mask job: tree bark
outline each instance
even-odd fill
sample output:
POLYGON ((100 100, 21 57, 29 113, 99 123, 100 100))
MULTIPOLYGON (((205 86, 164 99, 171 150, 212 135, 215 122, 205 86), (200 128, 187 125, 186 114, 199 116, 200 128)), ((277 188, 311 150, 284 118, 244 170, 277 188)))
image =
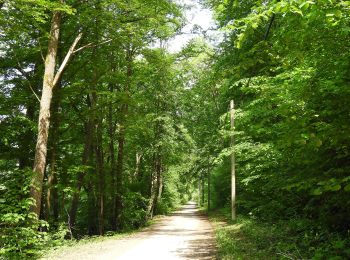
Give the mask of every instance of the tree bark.
MULTIPOLYGON (((80 192, 84 182, 84 178, 86 174, 86 170, 79 172, 77 179, 76 190, 73 195, 71 207, 70 212, 70 220, 71 228, 73 228, 75 224, 76 220, 76 215, 78 207, 78 204, 80 196, 80 192)), ((93 133, 93 122, 91 118, 84 124, 85 134, 84 149, 82 157, 82 165, 84 166, 88 166, 88 164, 89 156, 91 152, 93 133)), ((89 96, 87 97, 88 103, 89 107, 90 105, 89 96)))
MULTIPOLYGON (((46 217, 45 215, 46 220, 49 220, 51 212, 52 211, 53 220, 57 221, 59 212, 58 205, 58 195, 56 186, 57 182, 56 162, 57 148, 57 143, 59 139, 59 117, 58 112, 60 100, 60 94, 56 93, 53 99, 52 110, 51 108, 52 116, 52 125, 50 130, 51 132, 51 139, 49 143, 51 143, 50 148, 50 166, 49 173, 47 179, 47 183, 46 206, 46 217)), ((59 91, 59 87, 55 91, 59 91)))
MULTIPOLYGON (((99 230, 99 235, 103 236, 104 232, 104 188, 105 184, 103 164, 103 157, 102 136, 102 118, 97 118, 96 123, 96 143, 95 147, 96 165, 98 176, 98 186, 99 204, 98 202, 99 208, 98 216, 99 230)), ((93 96, 94 102, 96 105, 97 101, 97 97, 96 92, 92 94, 93 96)), ((100 113, 100 116, 101 117, 101 115, 104 113, 100 113)))
POLYGON ((163 189, 163 184, 162 167, 162 163, 161 156, 162 155, 158 154, 157 164, 156 173, 156 194, 154 204, 155 211, 157 214, 159 204, 161 200, 161 197, 163 189))
POLYGON ((116 225, 115 227, 117 231, 120 227, 120 220, 122 208, 122 195, 123 175, 123 169, 124 151, 125 135, 124 130, 124 126, 122 125, 119 132, 118 143, 118 152, 117 156, 116 173, 116 188, 115 209, 115 216, 116 225))
MULTIPOLYGON (((116 180, 116 166, 115 145, 114 141, 115 137, 115 131, 116 129, 113 118, 113 108, 112 103, 111 101, 109 105, 108 116, 108 121, 109 147, 110 159, 110 163, 111 171, 110 169, 111 183, 111 190, 115 190, 116 180)), ((113 191, 112 196, 112 212, 110 222, 112 227, 112 231, 117 229, 116 224, 116 195, 113 191)), ((110 87, 110 91, 113 92, 113 87, 112 84, 110 87)))
POLYGON ((157 177, 156 171, 157 167, 157 156, 155 153, 153 156, 153 169, 150 176, 150 196, 149 203, 147 209, 147 213, 146 215, 147 219, 152 219, 153 217, 154 204, 157 194, 156 195, 157 177))
POLYGON ((53 15, 51 26, 49 43, 48 46, 48 50, 45 62, 45 67, 43 85, 39 114, 38 127, 38 134, 35 155, 33 170, 34 174, 31 183, 30 196, 35 202, 30 208, 31 212, 35 213, 37 218, 40 217, 42 190, 44 174, 46 163, 47 145, 50 117, 50 108, 53 90, 54 85, 53 85, 55 70, 60 28, 61 18, 61 14, 59 11, 55 11, 53 15))
POLYGON ((94 191, 93 185, 91 181, 89 181, 87 185, 88 205, 88 233, 90 236, 98 234, 97 233, 97 229, 96 216, 97 212, 96 211, 97 207, 96 202, 96 197, 94 191))
MULTIPOLYGON (((232 220, 236 220, 236 190, 235 171, 235 163, 234 146, 234 136, 232 132, 231 135, 231 147, 232 151, 231 156, 231 214, 232 220)), ((234 131, 234 102, 235 101, 231 100, 230 105, 230 113, 231 127, 231 131, 234 131)))
POLYGON ((50 121, 50 109, 53 93, 53 89, 62 76, 64 70, 75 51, 75 49, 82 36, 81 32, 75 39, 64 59, 56 74, 55 73, 56 62, 58 47, 61 22, 61 17, 62 15, 60 11, 54 11, 51 24, 50 35, 47 54, 46 57, 42 93, 40 104, 38 126, 38 132, 33 171, 34 172, 31 183, 30 196, 35 202, 30 208, 30 212, 36 214, 37 218, 40 216, 41 206, 41 202, 43 183, 44 173, 46 165, 47 145, 50 121))
POLYGON ((207 209, 209 213, 211 206, 210 202, 211 204, 211 186, 210 188, 211 182, 211 177, 209 167, 208 170, 208 197, 207 206, 208 208, 207 209))
MULTIPOLYGON (((121 104, 121 110, 120 125, 118 141, 118 151, 116 167, 116 190, 115 211, 117 224, 116 229, 120 228, 119 224, 122 211, 122 199, 123 189, 122 184, 123 186, 123 174, 124 152, 125 137, 126 121, 126 117, 128 113, 128 104, 121 104)), ((133 54, 130 48, 127 52, 127 69, 126 73, 127 79, 127 83, 125 86, 125 92, 129 95, 131 76, 132 78, 132 68, 133 54)))

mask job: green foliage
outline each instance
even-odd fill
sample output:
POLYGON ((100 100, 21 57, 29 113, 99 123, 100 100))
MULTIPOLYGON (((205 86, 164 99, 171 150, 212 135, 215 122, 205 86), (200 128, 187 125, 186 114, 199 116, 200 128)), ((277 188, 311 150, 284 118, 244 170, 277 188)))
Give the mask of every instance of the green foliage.
MULTIPOLYGON (((214 156, 211 174, 212 205, 221 207, 230 203, 230 155, 234 151, 236 159, 237 200, 238 212, 249 215, 259 222, 275 223, 297 229, 296 224, 305 235, 303 239, 300 233, 287 232, 276 239, 280 241, 290 236, 293 245, 281 244, 281 256, 296 258, 348 258, 345 248, 337 250, 331 246, 340 239, 339 246, 348 243, 349 224, 347 220, 350 216, 348 195, 349 187, 349 130, 349 67, 348 43, 349 1, 257 1, 215 1, 207 0, 208 4, 215 10, 219 25, 226 33, 225 39, 214 57, 210 76, 206 75, 194 86, 207 95, 205 87, 213 85, 217 86, 217 94, 205 99, 212 111, 216 109, 216 113, 204 112, 213 122, 206 122, 194 128, 206 134, 201 136, 205 143, 197 142, 198 147, 214 156), (235 102, 235 129, 230 131, 228 104, 232 98, 235 102), (203 131, 203 124, 220 131, 203 131), (230 147, 231 135, 235 140, 234 148, 230 147), (215 148, 209 148, 213 142, 217 144, 215 148)), ((203 113, 201 108, 196 116, 203 113)))
POLYGON ((230 219, 230 210, 227 208, 211 213, 210 218, 214 225, 218 247, 218 252, 220 259, 279 259, 283 258, 296 259, 348 259, 350 251, 346 249, 350 242, 349 238, 339 237, 338 235, 330 233, 320 227, 315 226, 309 219, 291 219, 287 221, 261 222, 249 216, 239 215, 235 224, 227 220, 230 219))
POLYGON ((129 230, 136 229, 145 225, 146 224, 147 204, 147 199, 143 197, 140 193, 132 192, 127 192, 123 197, 123 203, 124 209, 122 213, 121 219, 121 223, 122 229, 127 230, 129 230))
POLYGON ((0 243, 1 246, 0 255, 9 259, 21 257, 22 258, 33 257, 41 246, 48 240, 48 236, 46 232, 38 232, 38 226, 42 229, 47 229, 48 225, 45 221, 39 220, 41 221, 36 220, 32 213, 28 213, 29 208, 33 202, 27 197, 29 189, 29 181, 33 171, 27 170, 6 171, 2 170, 5 165, 4 161, 0 161, 0 171, 2 183, 0 187, 1 200, 0 215, 1 230, 0 234, 1 238, 0 243))

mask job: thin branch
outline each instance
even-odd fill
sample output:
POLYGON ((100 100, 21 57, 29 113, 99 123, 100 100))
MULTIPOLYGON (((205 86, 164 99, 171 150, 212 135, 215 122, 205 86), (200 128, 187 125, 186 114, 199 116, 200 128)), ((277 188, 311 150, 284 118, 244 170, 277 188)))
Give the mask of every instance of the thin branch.
POLYGON ((273 22, 275 18, 275 14, 274 12, 270 19, 270 21, 267 28, 264 36, 264 37, 265 42, 268 38, 273 22))
POLYGON ((74 53, 75 53, 82 50, 86 48, 93 47, 92 43, 90 43, 86 45, 81 47, 74 51, 74 53))
POLYGON ((31 90, 36 98, 39 102, 40 104, 40 99, 33 89, 30 81, 27 76, 25 71, 22 68, 21 70, 19 63, 17 68, 16 66, 17 71, 21 73, 22 76, 24 76, 28 83, 28 85, 31 90))
POLYGON ((111 39, 104 41, 98 44, 92 45, 94 44, 90 43, 77 49, 72 53, 74 53, 78 52, 86 48, 91 48, 96 47, 98 46, 112 41, 112 39, 111 39))
POLYGON ((69 61, 74 53, 76 47, 78 43, 82 37, 82 33, 79 33, 77 37, 75 39, 68 51, 63 61, 56 74, 54 78, 53 85, 54 88, 60 78, 69 61))
POLYGON ((40 50, 40 53, 43 63, 45 63, 45 58, 43 54, 42 47, 40 42, 40 38, 38 41, 38 42, 40 50))

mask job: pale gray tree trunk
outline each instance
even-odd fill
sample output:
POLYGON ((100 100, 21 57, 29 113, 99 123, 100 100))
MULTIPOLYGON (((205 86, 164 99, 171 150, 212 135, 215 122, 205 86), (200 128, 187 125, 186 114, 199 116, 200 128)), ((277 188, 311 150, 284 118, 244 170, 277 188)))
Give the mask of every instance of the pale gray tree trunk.
POLYGON ((40 104, 38 126, 38 132, 33 171, 34 172, 31 183, 30 194, 31 198, 36 202, 29 208, 31 212, 36 214, 37 219, 40 216, 42 191, 44 174, 46 165, 47 145, 50 120, 50 109, 53 93, 53 89, 62 76, 63 72, 72 56, 76 52, 75 49, 82 36, 81 33, 76 37, 59 68, 55 74, 57 52, 58 48, 61 19, 61 12, 55 11, 52 19, 47 53, 45 61, 45 66, 43 83, 42 94, 40 104))
POLYGON ((48 47, 48 50, 45 62, 45 67, 43 85, 42 94, 40 102, 40 106, 38 126, 38 134, 35 155, 33 170, 34 174, 32 179, 30 192, 31 198, 35 199, 35 203, 31 206, 30 211, 34 213, 39 217, 41 208, 41 202, 44 173, 46 164, 47 144, 50 119, 50 108, 53 92, 56 61, 61 21, 61 12, 54 12, 51 25, 50 36, 48 47))
POLYGON ((234 102, 235 101, 231 100, 230 105, 230 109, 231 129, 231 147, 232 151, 231 156, 231 214, 232 220, 236 220, 236 189, 235 170, 235 163, 234 146, 234 137, 233 133, 234 129, 234 102))

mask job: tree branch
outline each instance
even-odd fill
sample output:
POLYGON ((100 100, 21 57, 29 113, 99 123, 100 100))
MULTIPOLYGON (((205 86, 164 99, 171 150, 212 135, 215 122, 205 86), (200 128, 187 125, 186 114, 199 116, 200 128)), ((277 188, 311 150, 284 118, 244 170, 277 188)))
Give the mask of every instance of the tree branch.
POLYGON ((25 77, 26 81, 27 79, 28 85, 30 89, 33 93, 35 97, 36 97, 40 104, 40 99, 32 87, 30 80, 27 75, 27 74, 20 66, 20 65, 19 63, 17 68, 16 66, 17 71, 20 72, 23 77, 25 77))
POLYGON ((98 46, 112 41, 112 39, 110 39, 105 41, 104 41, 98 44, 94 44, 94 45, 91 43, 88 44, 79 48, 72 53, 74 53, 78 52, 86 48, 91 48, 96 47, 98 46))
POLYGON ((77 37, 75 39, 68 51, 61 65, 55 75, 53 83, 53 86, 54 88, 60 78, 62 74, 68 63, 75 51, 75 49, 78 43, 82 37, 82 33, 79 33, 77 37))

